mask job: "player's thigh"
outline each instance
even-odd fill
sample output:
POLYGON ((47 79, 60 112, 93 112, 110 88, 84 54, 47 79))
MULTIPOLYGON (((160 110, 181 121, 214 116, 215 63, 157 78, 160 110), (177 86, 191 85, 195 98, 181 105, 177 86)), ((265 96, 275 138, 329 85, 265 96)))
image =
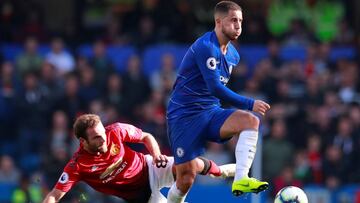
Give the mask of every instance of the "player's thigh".
POLYGON ((175 159, 175 164, 178 165, 192 160, 199 156, 205 152, 205 147, 206 139, 205 135, 209 120, 207 116, 206 112, 190 116, 179 119, 168 121, 168 133, 171 149, 175 159))
POLYGON ((174 162, 174 158, 172 157, 168 157, 168 161, 165 167, 159 167, 159 169, 156 165, 152 164, 153 159, 150 155, 146 155, 145 158, 148 166, 149 174, 149 180, 151 189, 154 194, 154 192, 158 192, 161 188, 166 187, 170 187, 174 182, 174 176, 172 168, 173 168, 174 162))
POLYGON ((228 140, 221 137, 220 132, 221 129, 225 122, 236 110, 237 109, 225 109, 218 107, 220 108, 215 108, 208 112, 207 116, 209 121, 205 135, 206 136, 208 141, 210 141, 220 143, 224 142, 228 140))
POLYGON ((244 130, 250 129, 257 130, 259 125, 259 120, 256 116, 249 112, 241 110, 236 110, 229 116, 227 118, 222 125, 220 129, 220 137, 223 139, 228 139, 244 130))

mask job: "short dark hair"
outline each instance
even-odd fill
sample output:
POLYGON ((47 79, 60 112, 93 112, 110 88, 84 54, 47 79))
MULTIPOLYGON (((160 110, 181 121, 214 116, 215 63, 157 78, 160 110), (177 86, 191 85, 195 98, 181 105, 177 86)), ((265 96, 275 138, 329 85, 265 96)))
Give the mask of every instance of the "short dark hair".
POLYGON ((229 11, 230 10, 238 10, 242 11, 242 9, 237 3, 230 1, 222 1, 218 3, 217 3, 214 9, 214 14, 217 13, 223 13, 227 14, 229 11))
POLYGON ((87 136, 86 131, 87 129, 93 127, 99 123, 101 122, 100 118, 98 115, 92 114, 86 114, 79 116, 76 120, 73 126, 75 136, 79 139, 82 138, 86 140, 87 140, 87 136))

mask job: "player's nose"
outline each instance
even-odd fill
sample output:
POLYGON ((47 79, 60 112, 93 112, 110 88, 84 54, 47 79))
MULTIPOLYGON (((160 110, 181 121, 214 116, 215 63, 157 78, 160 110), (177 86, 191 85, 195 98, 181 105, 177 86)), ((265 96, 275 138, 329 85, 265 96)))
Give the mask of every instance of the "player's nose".
POLYGON ((103 143, 105 142, 105 139, 102 137, 101 136, 100 142, 103 143))

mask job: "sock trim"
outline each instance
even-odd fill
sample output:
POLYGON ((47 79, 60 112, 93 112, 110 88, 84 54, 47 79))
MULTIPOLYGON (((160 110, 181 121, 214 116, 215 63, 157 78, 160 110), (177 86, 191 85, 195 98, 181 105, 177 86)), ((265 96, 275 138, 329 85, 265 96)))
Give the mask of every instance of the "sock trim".
POLYGON ((211 162, 207 159, 204 157, 203 157, 199 156, 201 157, 197 157, 204 162, 204 169, 198 174, 203 175, 207 175, 211 167, 211 162))

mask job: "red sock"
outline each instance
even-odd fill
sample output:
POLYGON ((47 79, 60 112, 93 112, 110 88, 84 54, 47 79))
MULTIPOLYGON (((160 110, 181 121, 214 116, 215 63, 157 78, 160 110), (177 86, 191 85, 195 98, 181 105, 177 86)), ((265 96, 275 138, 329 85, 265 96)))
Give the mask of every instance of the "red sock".
POLYGON ((210 162, 210 167, 207 175, 210 175, 211 174, 215 176, 221 176, 221 171, 219 167, 216 163, 211 160, 209 160, 210 162))

